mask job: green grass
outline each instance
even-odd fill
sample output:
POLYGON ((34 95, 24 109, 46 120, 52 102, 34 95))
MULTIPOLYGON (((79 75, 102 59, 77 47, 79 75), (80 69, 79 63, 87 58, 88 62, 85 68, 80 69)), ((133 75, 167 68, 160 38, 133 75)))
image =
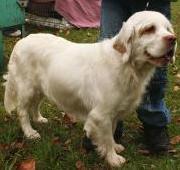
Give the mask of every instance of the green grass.
MULTIPOLYGON (((30 141, 25 139, 19 125, 16 115, 14 114, 11 119, 6 116, 3 104, 3 99, 4 89, 1 85, 0 90, 0 170, 6 170, 15 169, 17 164, 23 160, 30 158, 34 158, 36 161, 36 166, 38 170, 72 170, 76 169, 76 161, 81 160, 87 169, 94 170, 102 170, 109 169, 108 165, 94 152, 86 153, 82 147, 82 141, 83 133, 81 124, 72 125, 67 124, 62 117, 60 113, 61 111, 47 101, 44 101, 41 109, 45 116, 49 119, 49 123, 45 125, 41 125, 33 124, 33 127, 39 131, 41 135, 41 139, 36 141, 30 141), (59 138, 58 142, 54 142, 54 138, 59 138), (18 147, 17 142, 24 145, 18 147)), ((125 134, 122 139, 123 144, 125 145, 126 149, 122 154, 129 161, 121 168, 124 170, 148 170, 152 169, 159 170, 180 170, 180 144, 174 146, 177 152, 173 154, 161 155, 151 155, 145 156, 138 152, 138 147, 142 142, 141 129, 139 128, 140 124, 135 115, 125 121, 125 134)), ((173 119, 176 117, 180 117, 180 91, 174 93, 173 88, 175 84, 175 73, 178 71, 172 66, 169 67, 169 85, 167 91, 166 100, 167 104, 172 111, 172 122, 169 126, 169 130, 170 136, 175 136, 180 134, 180 125, 173 119)), ((50 32, 76 42, 96 42, 99 31, 95 29, 75 29, 60 31, 34 27, 27 25, 27 29, 29 33, 36 32, 50 32)), ((172 4, 172 12, 173 16, 172 20, 177 34, 178 39, 180 39, 180 24, 179 20, 180 16, 180 1, 172 4)), ((7 62, 13 47, 18 38, 11 38, 5 37, 5 52, 6 62, 7 62)), ((180 51, 178 47, 177 55, 176 66, 180 72, 180 51)), ((3 82, 2 77, 0 82, 3 82)))

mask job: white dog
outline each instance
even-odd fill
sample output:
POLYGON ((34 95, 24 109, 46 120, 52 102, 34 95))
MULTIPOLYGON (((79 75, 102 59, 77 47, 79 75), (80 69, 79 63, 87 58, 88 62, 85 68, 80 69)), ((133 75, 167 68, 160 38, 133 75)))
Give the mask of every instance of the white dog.
POLYGON ((156 66, 162 66, 167 65, 174 55, 175 49, 175 36, 170 22, 160 13, 151 11, 137 12, 124 23, 122 29, 114 38, 91 44, 74 43, 50 34, 32 34, 21 40, 16 44, 13 51, 9 62, 4 102, 7 113, 10 113, 17 108, 17 112, 23 132, 27 138, 40 138, 39 133, 31 127, 29 116, 30 112, 33 116, 34 121, 47 123, 47 119, 42 116, 39 111, 39 104, 44 95, 60 108, 67 112, 73 113, 85 121, 84 129, 86 133, 87 137, 91 138, 93 142, 97 147, 98 152, 106 159, 111 166, 119 166, 125 162, 124 158, 118 154, 124 149, 122 145, 116 144, 113 138, 113 134, 118 120, 122 120, 128 113, 132 113, 140 103, 147 84, 152 76, 156 66))

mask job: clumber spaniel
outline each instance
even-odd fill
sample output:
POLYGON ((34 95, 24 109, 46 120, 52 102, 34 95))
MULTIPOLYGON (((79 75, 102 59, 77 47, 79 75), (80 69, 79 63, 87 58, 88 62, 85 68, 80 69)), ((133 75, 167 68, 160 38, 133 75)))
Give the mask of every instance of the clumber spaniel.
POLYGON ((149 81, 153 74, 155 67, 167 65, 174 55, 175 51, 176 38, 170 23, 163 15, 157 12, 149 11, 137 12, 126 21, 120 31, 114 38, 91 44, 74 43, 53 35, 47 34, 32 34, 21 40, 14 47, 8 66, 8 73, 6 77, 4 104, 7 112, 10 113, 17 108, 17 112, 23 132, 27 138, 40 138, 39 133, 30 126, 29 114, 32 114, 33 120, 37 122, 42 122, 46 123, 47 119, 40 115, 39 104, 44 95, 60 108, 66 111, 74 114, 85 122, 84 129, 86 133, 87 137, 91 138, 101 156, 105 158, 111 166, 119 166, 125 162, 124 158, 118 154, 124 149, 122 145, 116 144, 113 138, 113 134, 118 120, 122 120, 128 113, 132 113, 140 103, 143 94, 149 81))

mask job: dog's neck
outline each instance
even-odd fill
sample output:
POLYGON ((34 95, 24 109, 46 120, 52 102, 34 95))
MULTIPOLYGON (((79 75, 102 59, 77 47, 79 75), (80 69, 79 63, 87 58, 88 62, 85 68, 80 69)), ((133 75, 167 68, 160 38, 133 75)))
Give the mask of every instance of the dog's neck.
POLYGON ((124 65, 123 66, 121 71, 121 75, 122 74, 128 75, 126 77, 127 85, 129 81, 131 82, 131 86, 134 87, 136 87, 140 85, 141 82, 143 85, 143 80, 144 82, 144 83, 148 83, 153 75, 154 71, 155 71, 155 67, 152 65, 148 63, 142 63, 132 62, 128 62, 124 65))
POLYGON ((142 77, 142 78, 147 76, 148 74, 152 74, 151 73, 155 68, 156 67, 151 64, 147 62, 143 62, 141 63, 136 61, 132 62, 131 61, 127 64, 129 64, 129 67, 131 67, 137 75, 138 77, 142 77))

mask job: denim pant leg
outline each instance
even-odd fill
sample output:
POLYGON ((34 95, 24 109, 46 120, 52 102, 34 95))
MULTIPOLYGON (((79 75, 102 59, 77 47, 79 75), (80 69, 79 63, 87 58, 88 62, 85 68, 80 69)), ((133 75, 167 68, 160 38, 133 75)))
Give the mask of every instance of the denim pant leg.
MULTIPOLYGON (((165 92, 167 81, 167 68, 157 68, 153 78, 152 79, 147 89, 147 93, 145 94, 144 99, 141 105, 137 110, 139 119, 144 123, 151 125, 160 127, 165 126, 170 122, 170 113, 166 106, 164 99, 165 92)), ((162 13, 169 19, 170 19, 170 1, 168 0, 156 1, 158 0, 152 0, 149 5, 149 9, 147 10, 153 10, 158 11, 162 13)))
POLYGON ((122 26, 122 23, 129 18, 130 14, 129 14, 127 9, 123 6, 122 0, 102 0, 101 10, 101 14, 100 31, 100 35, 99 40, 104 40, 102 39, 110 38, 116 35, 120 30, 122 26))
POLYGON ((169 110, 168 110, 164 101, 164 97, 167 81, 167 73, 166 68, 160 68, 156 70, 155 74, 148 87, 147 88, 147 92, 144 97, 143 101, 139 108, 137 110, 139 119, 144 123, 148 124, 149 125, 156 126, 160 127, 165 126, 170 122, 170 115, 169 110))
MULTIPOLYGON (((124 0, 102 0, 101 10, 101 14, 100 31, 100 35, 99 39, 100 41, 107 38, 110 38, 116 35, 120 30, 124 21, 125 21, 129 18, 131 14, 129 13, 127 9, 123 4, 122 1, 124 0)), ((123 131, 123 125, 122 121, 119 121, 117 125, 116 130, 114 134, 114 137, 115 139, 117 143, 122 135, 123 131)))

